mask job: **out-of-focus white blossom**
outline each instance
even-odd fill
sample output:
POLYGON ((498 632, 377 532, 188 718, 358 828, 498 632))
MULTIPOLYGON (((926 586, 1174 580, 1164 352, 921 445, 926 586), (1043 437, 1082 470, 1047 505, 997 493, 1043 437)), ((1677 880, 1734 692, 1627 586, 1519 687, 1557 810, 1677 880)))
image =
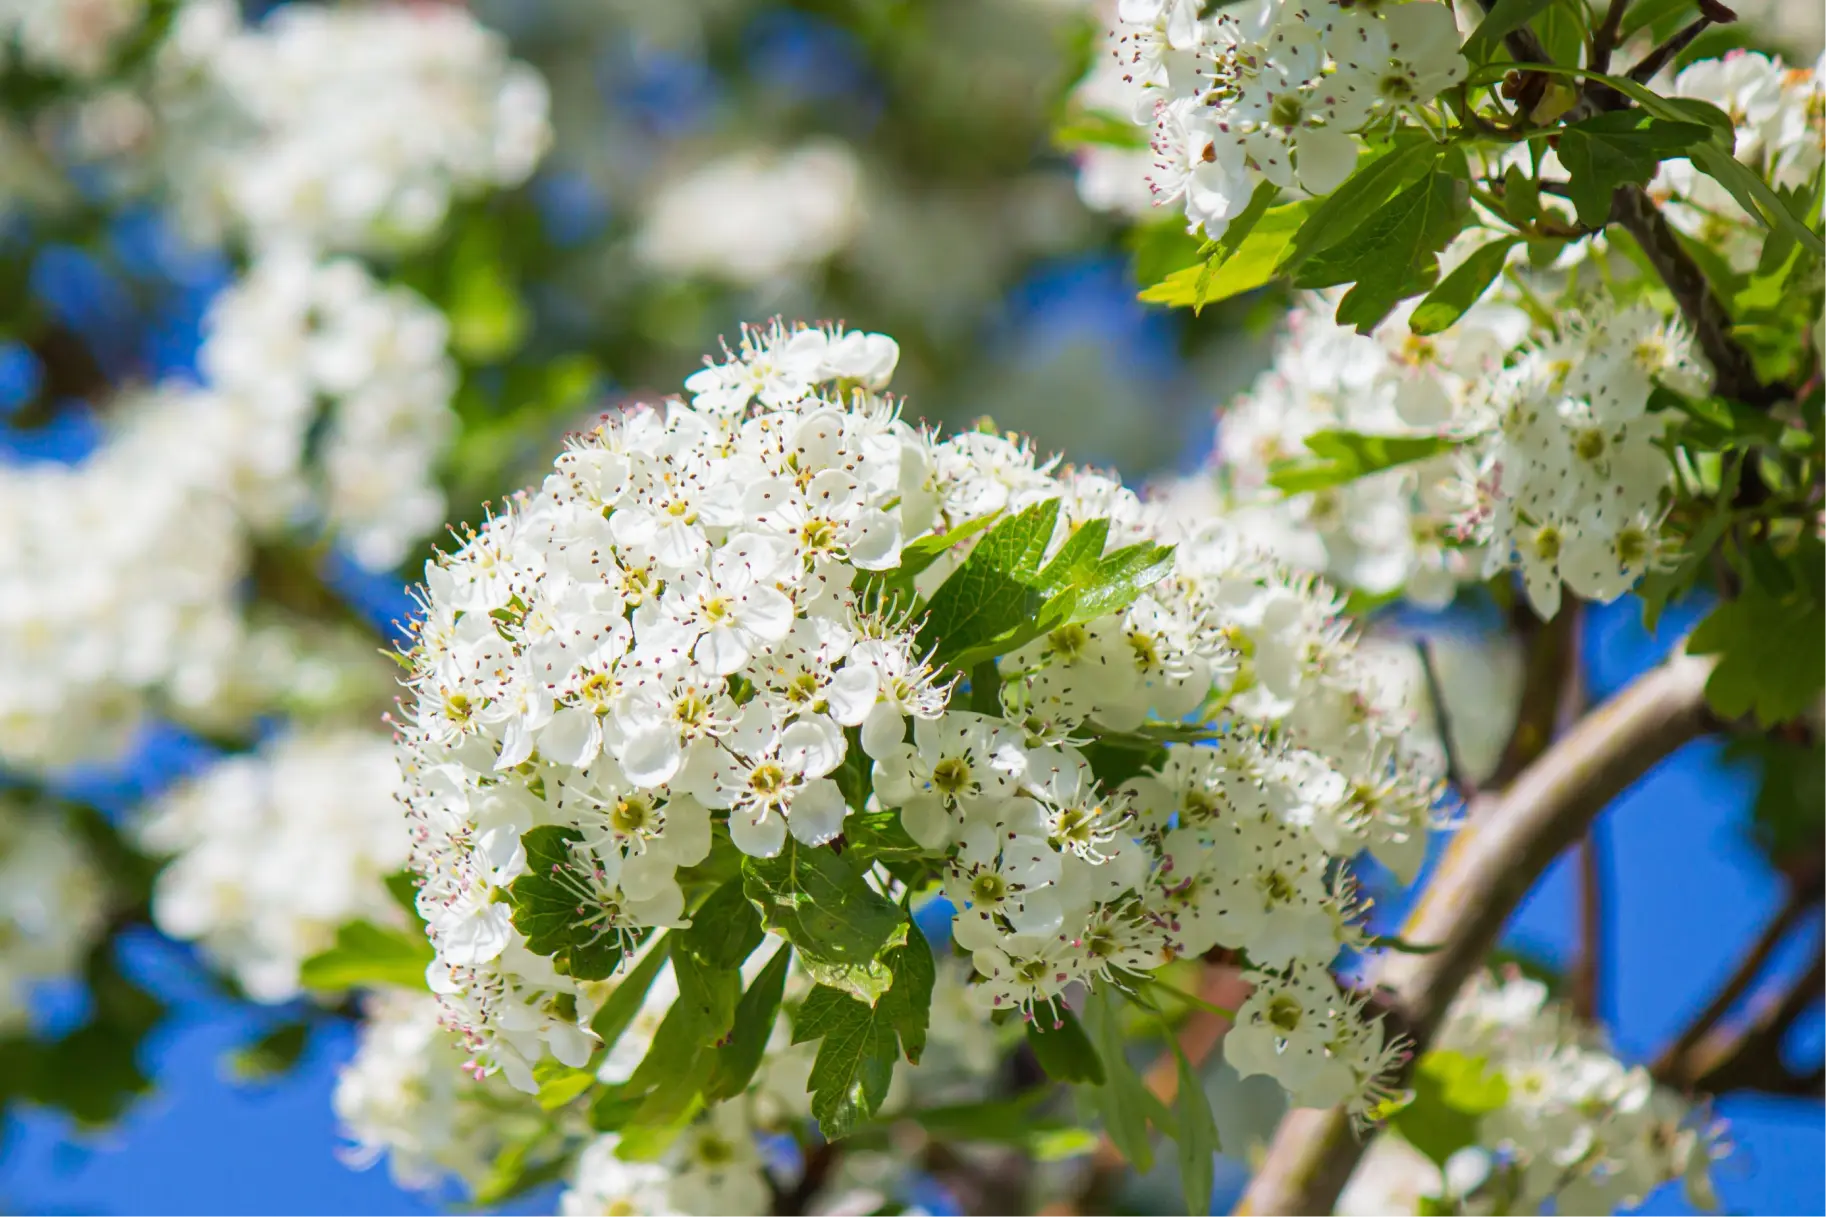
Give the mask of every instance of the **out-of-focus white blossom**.
POLYGON ((153 391, 131 391, 110 404, 109 427, 98 449, 81 463, 0 464, 0 674, 0 764, 35 771, 119 754, 147 715, 158 708, 179 714, 212 706, 229 677, 240 638, 236 585, 243 576, 246 548, 226 477, 227 458, 194 392, 176 386, 153 391))
POLYGON ((28 1020, 30 991, 40 982, 68 977, 80 969, 84 954, 102 926, 106 910, 103 878, 55 807, 0 794, 0 1036, 19 1030, 28 1020))
POLYGON ((522 1124, 537 1127, 540 1115, 535 1105, 497 1079, 477 1079, 463 1069, 463 1054, 440 1023, 438 1003, 430 994, 381 989, 365 996, 357 1051, 339 1072, 332 1102, 339 1123, 352 1144, 343 1155, 355 1167, 366 1167, 386 1155, 391 1176, 402 1188, 427 1189, 452 1176, 475 1186, 498 1152, 522 1124))
POLYGON ((862 172, 849 145, 835 140, 814 140, 784 152, 743 150, 703 164, 661 187, 647 205, 635 246, 636 256, 653 270, 672 275, 697 275, 757 288, 817 266, 847 246, 861 220, 862 172))
POLYGON ((187 6, 162 54, 162 94, 171 177, 180 213, 197 236, 244 235, 257 244, 281 239, 330 250, 389 250, 421 244, 434 234, 457 199, 524 182, 550 142, 547 86, 533 69, 509 58, 504 40, 459 6, 398 3, 282 6, 257 25, 241 28, 229 7, 206 0, 187 6))
POLYGON ((319 262, 300 249, 286 248, 267 253, 211 306, 199 359, 235 457, 235 497, 252 526, 269 530, 290 525, 318 525, 340 536, 360 563, 380 570, 397 565, 412 546, 443 522, 445 504, 434 470, 456 423, 449 405, 457 373, 446 351, 448 325, 443 315, 407 287, 380 284, 359 264, 346 258, 319 262))
POLYGON ((9 41, 23 60, 37 70, 83 79, 99 76, 112 64, 115 54, 125 40, 138 29, 145 15, 146 0, 0 0, 0 66, 5 63, 9 41))
POLYGON ((334 944, 337 927, 354 920, 401 926, 406 918, 382 881, 404 866, 410 846, 395 801, 400 782, 387 740, 357 731, 283 737, 256 753, 228 758, 162 796, 138 827, 139 840, 148 851, 173 856, 156 881, 152 911, 161 930, 176 938, 195 940, 258 1001, 282 1001, 298 993, 300 963, 334 944))

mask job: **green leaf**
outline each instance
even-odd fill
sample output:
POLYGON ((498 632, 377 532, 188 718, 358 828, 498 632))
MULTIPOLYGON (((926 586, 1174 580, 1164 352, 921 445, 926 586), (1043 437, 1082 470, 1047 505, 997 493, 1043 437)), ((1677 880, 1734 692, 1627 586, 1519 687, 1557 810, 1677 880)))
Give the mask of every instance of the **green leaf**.
POLYGON ((1343 241, 1401 191, 1425 177, 1441 159, 1442 149, 1430 139, 1422 138, 1397 146, 1371 160, 1361 163, 1338 189, 1310 209, 1275 268, 1275 273, 1288 272, 1310 257, 1343 241))
POLYGON ((276 1080, 290 1073, 297 1065, 308 1045, 311 1024, 302 1020, 290 1020, 270 1029, 252 1042, 236 1050, 230 1058, 230 1066, 237 1080, 249 1082, 266 1082, 276 1080))
POLYGON ((530 327, 530 315, 515 287, 515 277, 504 262, 498 237, 491 226, 471 225, 459 241, 451 260, 451 284, 446 310, 449 318, 451 348, 469 363, 493 363, 512 355, 523 343, 530 327))
POLYGON ((868 886, 856 869, 827 846, 806 846, 789 836, 781 852, 773 858, 746 857, 743 862, 744 889, 749 899, 759 906, 764 926, 798 948, 802 965, 823 983, 833 983, 872 1002, 887 990, 892 978, 877 956, 905 937, 907 918, 900 907, 868 886))
POLYGON ((1052 537, 1060 509, 1057 498, 1037 502, 1015 516, 1005 517, 986 533, 958 569, 933 593, 919 635, 922 646, 935 650, 936 661, 943 662, 1012 630, 1036 616, 1044 599, 1032 583, 1052 537))
POLYGON ((1752 816, 1754 837, 1775 867, 1786 870, 1817 854, 1822 836, 1826 836, 1826 747, 1819 742, 1793 741, 1765 735, 1746 735, 1732 739, 1724 754, 1728 763, 1753 767, 1757 772, 1757 793, 1752 816))
POLYGON ((1099 985, 1088 997, 1083 1012, 1092 1041, 1100 1054, 1107 1080, 1092 1091, 1107 1134, 1136 1170, 1144 1173, 1152 1168, 1153 1152, 1148 1130, 1148 1119, 1158 1102, 1127 1062, 1119 1002, 1112 985, 1099 985))
POLYGON ((765 936, 758 910, 745 894, 743 880, 738 875, 716 889, 692 915, 692 924, 682 932, 675 949, 688 954, 704 965, 716 968, 738 968, 760 944, 765 936))
POLYGON ((1205 262, 1204 241, 1189 231, 1182 212, 1134 224, 1124 236, 1124 246, 1132 254, 1132 276, 1135 283, 1142 285, 1157 283, 1175 271, 1205 262))
POLYGON ((529 1142, 513 1141, 496 1157, 487 1174, 474 1190, 471 1200, 475 1208, 484 1211, 495 1210, 506 1202, 565 1176, 573 1165, 571 1157, 563 1152, 550 1153, 536 1159, 532 1156, 536 1145, 529 1142))
POLYGON ((925 1046, 936 974, 934 959, 929 944, 916 923, 908 921, 906 943, 891 954, 892 987, 879 1004, 899 1038, 901 1048, 909 1063, 918 1064, 925 1046))
POLYGON ((1037 1013, 1025 1023, 1027 1042, 1047 1074, 1057 1081, 1068 1083, 1087 1083, 1100 1086, 1109 1081, 1098 1053, 1072 1011, 1060 1005, 1056 1011, 1057 1027, 1045 1013, 1037 1013))
POLYGON ((715 1069, 704 1089, 705 1098, 713 1101, 732 1098, 745 1091, 757 1071, 774 1028, 784 989, 792 947, 782 945, 743 995, 736 1009, 733 1026, 727 1039, 716 1051, 715 1069))
POLYGON ((1410 318, 1410 330, 1417 335, 1430 335, 1442 332, 1454 324, 1481 298, 1503 269, 1508 253, 1522 238, 1518 236, 1506 236, 1486 243, 1473 252, 1438 284, 1415 309, 1410 318))
POLYGON ((887 1024, 886 1012, 829 987, 821 986, 810 994, 795 1021, 794 1043, 819 1039, 819 1047, 807 1086, 812 1095, 812 1111, 826 1140, 842 1139, 873 1115, 885 1098, 896 1054, 895 1032, 887 1024))
POLYGON ((426 984, 425 971, 435 955, 430 944, 422 935, 380 927, 363 920, 339 926, 333 948, 306 959, 300 967, 300 983, 307 988, 320 991, 338 991, 356 987, 393 986, 423 990, 426 984))
POLYGON ((572 1068, 548 1057, 540 1060, 533 1068, 534 1078, 538 1086, 537 1102, 544 1111, 554 1111, 566 1106, 591 1088, 597 1082, 593 1070, 572 1068))
POLYGON ((1337 307, 1337 322, 1354 326, 1363 334, 1373 330, 1401 298, 1430 288, 1437 275, 1437 254, 1459 233, 1466 210, 1465 186, 1452 174, 1436 170, 1397 195, 1368 218, 1348 238, 1306 261, 1295 276, 1296 285, 1309 288, 1354 284, 1337 307))
POLYGON ((580 979, 599 980, 612 975, 624 954, 619 937, 601 933, 588 922, 582 893, 589 888, 589 867, 577 863, 571 844, 582 840, 581 832, 568 826, 540 825, 521 835, 527 858, 527 872, 508 887, 514 927, 527 937, 527 947, 536 954, 551 957, 560 972, 580 979))
POLYGON ((1799 588, 1781 596, 1757 580, 1748 581, 1737 598, 1721 602, 1690 636, 1688 653, 1720 655, 1706 686, 1707 701, 1722 716, 1732 720, 1751 714, 1765 727, 1800 716, 1810 708, 1826 682, 1826 612, 1808 588, 1799 588))
POLYGON ((734 968, 709 967, 675 948, 671 961, 680 992, 656 1031, 647 1053, 614 1098, 624 1129, 644 1129, 647 1135, 639 1144, 628 1147, 628 1155, 656 1156, 665 1150, 702 1105, 702 1093, 716 1072, 720 1043, 733 1027, 741 988, 740 972, 734 968), (637 1103, 629 1115, 625 1106, 637 1103))
POLYGON ((658 938, 629 972, 620 979, 592 1021, 592 1029, 602 1042, 603 1051, 611 1050, 639 1012, 654 980, 669 958, 673 940, 671 933, 665 933, 658 938))
POLYGON ((1628 8, 1620 29, 1622 39, 1627 40, 1642 29, 1654 27, 1652 37, 1658 42, 1683 24, 1689 11, 1696 8, 1695 0, 1636 0, 1628 8))
POLYGON ((1305 441, 1314 458, 1280 460, 1271 465, 1268 482, 1286 494, 1297 494, 1331 487, 1397 466, 1423 460, 1453 449, 1455 441, 1446 436, 1387 436, 1328 429, 1309 435, 1305 441))
POLYGON ((1214 1159, 1220 1148, 1217 1128, 1203 1083, 1176 1038, 1169 1036, 1177 1061, 1178 1081, 1173 1110, 1175 1119, 1178 1163, 1187 1213, 1199 1217, 1210 1213, 1214 1178, 1214 1159))
POLYGON ((1176 272, 1141 292, 1139 298, 1142 302, 1200 309, 1205 305, 1263 287, 1278 275, 1289 253, 1296 233, 1305 225, 1316 204, 1311 199, 1268 209, 1233 252, 1208 276, 1205 265, 1192 266, 1176 272))
POLYGON ((896 809, 851 814, 845 821, 844 832, 847 853, 853 852, 870 861, 895 862, 934 857, 935 853, 920 846, 907 832, 896 809))
POLYGON ((1076 1127, 1045 1116, 1039 1110, 1049 1095, 1049 1088, 1040 1087, 1012 1098, 912 1109, 903 1116, 914 1121, 933 1135, 947 1140, 970 1141, 1020 1145, 1029 1145, 1036 1131, 1052 1131, 1076 1127))
POLYGON ((1615 190, 1626 184, 1647 186, 1662 160, 1684 156, 1710 136, 1708 127, 1689 122, 1667 121, 1634 109, 1605 112, 1564 128, 1558 134, 1558 156, 1570 177, 1568 194, 1582 223, 1594 229, 1608 222, 1615 190))
POLYGON ((1394 1114, 1391 1123, 1409 1143, 1440 1167, 1457 1151, 1477 1142, 1480 1117, 1501 1107, 1508 1100, 1508 1086, 1502 1075, 1489 1070, 1485 1059, 1447 1050, 1432 1050, 1421 1058, 1413 1080, 1414 1099, 1394 1114))
POLYGON ((1503 44, 1506 35, 1524 26, 1537 15, 1552 5, 1556 0, 1497 0, 1463 45, 1462 53, 1473 67, 1489 62, 1503 44))
POLYGON ((1148 147, 1148 133, 1146 127, 1120 115, 1098 110, 1079 109, 1067 115, 1054 129, 1052 135, 1055 146, 1067 150, 1085 145, 1138 149, 1148 147))

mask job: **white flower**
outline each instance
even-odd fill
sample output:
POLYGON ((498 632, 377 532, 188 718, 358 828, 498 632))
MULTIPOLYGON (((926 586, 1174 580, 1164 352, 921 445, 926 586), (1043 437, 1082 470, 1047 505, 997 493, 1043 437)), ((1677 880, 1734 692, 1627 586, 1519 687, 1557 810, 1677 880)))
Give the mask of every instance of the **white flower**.
MULTIPOLYGON (((381 882, 405 864, 410 844, 395 802, 401 782, 386 738, 352 731, 283 737, 254 754, 229 758, 161 797, 136 831, 146 850, 172 856, 154 887, 153 914, 162 931, 177 938, 197 941, 258 1001, 284 1001, 299 992, 298 968, 306 958, 332 947, 338 927, 356 919, 404 928, 407 917, 381 882)), ((476 962, 500 952, 507 942, 506 906, 466 906, 450 930, 457 952, 476 962)))
POLYGON ((25 1029, 32 990, 40 982, 68 978, 79 971, 84 953, 102 928, 107 909, 104 882, 74 833, 54 805, 37 806, 11 795, 0 797, 0 1035, 25 1029))

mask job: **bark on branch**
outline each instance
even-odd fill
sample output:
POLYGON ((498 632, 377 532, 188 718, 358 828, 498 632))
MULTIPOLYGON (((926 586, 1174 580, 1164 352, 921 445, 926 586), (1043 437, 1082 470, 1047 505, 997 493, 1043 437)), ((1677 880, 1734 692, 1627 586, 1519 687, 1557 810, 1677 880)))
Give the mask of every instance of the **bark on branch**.
MULTIPOLYGON (((1384 959, 1378 979, 1414 1041, 1416 1057, 1428 1047, 1452 999, 1494 946, 1507 919, 1547 866, 1581 835, 1595 816, 1660 760, 1713 726, 1702 692, 1713 661, 1681 655, 1640 678, 1612 700, 1596 708, 1517 777, 1509 788, 1475 806, 1401 933, 1406 940, 1439 948, 1429 954, 1396 954, 1384 959)), ((1237 1208, 1238 1213, 1306 1214, 1329 1212, 1364 1149, 1341 1110, 1292 1112, 1282 1123, 1266 1159, 1237 1208)))

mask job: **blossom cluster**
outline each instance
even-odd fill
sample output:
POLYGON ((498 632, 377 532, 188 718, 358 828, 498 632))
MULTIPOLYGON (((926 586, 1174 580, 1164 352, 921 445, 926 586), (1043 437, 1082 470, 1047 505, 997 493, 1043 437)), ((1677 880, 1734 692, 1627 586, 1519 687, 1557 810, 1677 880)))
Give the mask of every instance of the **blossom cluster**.
POLYGON ((504 1144, 519 1130, 513 1117, 517 1101, 531 1107, 499 1079, 477 1081, 462 1069, 463 1054, 444 1029, 437 1000, 429 994, 387 989, 370 992, 364 999, 356 1052, 338 1074, 331 1105, 349 1144, 341 1156, 353 1167, 366 1168, 386 1156, 391 1177, 403 1188, 426 1190, 453 1176, 474 1187, 504 1144))
POLYGON ((1187 513, 1210 509, 1213 497, 1243 511, 1284 558, 1376 596, 1402 592, 1421 605, 1448 604, 1461 584, 1519 567, 1532 604, 1546 618, 1558 611, 1563 586, 1590 600, 1612 601, 1667 559, 1662 522, 1675 473, 1660 445, 1668 421, 1647 408, 1657 384, 1700 393, 1709 378, 1684 326, 1645 301, 1621 307, 1598 297, 1551 329, 1530 322, 1513 291, 1499 290, 1445 333, 1422 338, 1410 333, 1408 305, 1366 337, 1331 321, 1331 297, 1310 294, 1296 307, 1270 370, 1225 410, 1212 472, 1175 494, 1187 513), (1279 468, 1303 460, 1307 438, 1324 431, 1441 439, 1435 454, 1347 482, 1282 497, 1271 482, 1279 468))
POLYGON ((409 847, 394 797, 399 778, 387 739, 363 732, 323 731, 278 738, 254 753, 229 757, 163 795, 135 827, 139 843, 151 853, 170 857, 154 885, 153 916, 160 929, 175 939, 194 940, 257 1001, 276 1002, 298 995, 302 962, 334 945, 338 928, 351 921, 403 926, 405 914, 383 882, 405 865, 409 847))
POLYGON ((433 470, 456 424, 449 407, 457 372, 446 351, 448 325, 442 314, 406 287, 380 284, 353 259, 319 261, 295 248, 267 252, 211 304, 199 360, 239 465, 234 472, 238 504, 250 525, 267 530, 311 526, 337 534, 358 562, 378 570, 398 565, 411 545, 435 530, 445 517, 445 503, 433 470))
POLYGON ((0 587, 0 673, 0 763, 30 772, 119 753, 145 716, 159 708, 185 715, 211 706, 229 679, 239 647, 240 625, 235 599, 247 552, 216 445, 200 441, 197 402, 188 392, 175 389, 124 393, 97 450, 79 465, 44 463, 0 466, 0 587))
MULTIPOLYGON (((473 1187, 505 1143, 552 1138, 576 1152, 568 1189, 559 1202, 560 1213, 706 1214, 767 1211, 769 1182, 791 1186, 788 1168, 765 1157, 757 1138, 792 1127, 807 1117, 806 1079, 813 1062, 809 1045, 791 1045, 791 1012, 813 985, 801 969, 788 971, 788 1010, 776 1016, 767 1059, 746 1093, 698 1117, 659 1161, 628 1161, 617 1155, 620 1134, 591 1134, 572 1108, 548 1113, 529 1097, 516 1093, 499 1074, 477 1080, 463 1068, 463 1051, 442 1026, 440 1005, 432 995, 387 989, 368 995, 357 1051, 338 1076, 333 1105, 350 1145, 344 1157, 361 1168, 386 1157, 392 1175, 404 1188, 429 1189, 454 1176, 473 1187)), ((926 1054, 918 1066, 899 1070, 883 1110, 894 1113, 916 1104, 957 1103, 985 1097, 1001 1052, 999 1030, 982 1020, 966 996, 966 961, 953 959, 938 968, 926 1054)), ((655 1033, 679 996, 670 963, 661 964, 628 1026, 594 1069, 595 1080, 608 1086, 626 1082, 652 1045, 655 1033)), ((771 942, 755 953, 742 970, 750 981, 773 955, 771 942)), ((876 1178, 877 1190, 891 1186, 892 1179, 876 1178)))
POLYGON ((283 6, 254 26, 242 26, 236 6, 221 0, 191 0, 181 9, 156 63, 154 101, 174 203, 194 235, 208 240, 237 235, 256 245, 283 242, 339 251, 389 251, 421 245, 438 230, 455 201, 524 182, 550 142, 547 86, 534 70, 509 58, 504 39, 457 6, 429 5, 283 6))
POLYGON ((485 1073, 500 1068, 523 1090, 546 1053, 575 1068, 590 1060, 595 991, 530 949, 501 894, 528 870, 522 835, 539 824, 570 829, 570 863, 558 865, 590 941, 635 943, 647 928, 688 924, 680 875, 723 839, 751 858, 829 846, 862 811, 892 811, 956 909, 955 940, 972 955, 978 1008, 1050 1017, 1068 989, 1223 945, 1248 950, 1258 983, 1238 1064, 1274 1075, 1304 1103, 1370 1105, 1397 1049, 1324 970, 1341 945, 1359 941, 1353 893, 1334 862, 1366 848, 1406 875, 1418 867, 1437 782, 1400 744, 1409 720, 1360 665, 1330 592, 1250 553, 1218 525, 1178 528, 1109 477, 1038 461, 1025 443, 979 430, 941 439, 906 425, 884 388, 898 352, 885 336, 772 325, 686 381, 690 399, 634 408, 575 439, 538 490, 517 497, 454 553, 428 565, 402 729, 421 908, 438 955, 432 981, 485 1073), (1123 607, 1070 620, 997 658, 993 699, 934 668, 922 626, 868 593, 870 575, 892 579, 908 542, 957 535, 913 581, 933 595, 992 523, 1032 511, 1045 520, 1041 559, 1080 537, 1088 560, 1165 540, 1177 546, 1123 607), (1080 744, 1118 733, 1218 721, 1206 747, 1136 737, 1154 762, 1125 782, 1103 784, 1080 744), (837 778, 866 765, 874 795, 857 807, 837 778))
POLYGON ((861 221, 862 170, 848 144, 818 139, 783 152, 743 150, 698 166, 659 187, 650 201, 635 240, 635 255, 642 263, 665 275, 703 275, 757 288, 821 264, 851 241, 861 221), (731 213, 729 199, 743 199, 742 208, 731 213))
POLYGON ((1135 117, 1152 125, 1150 187, 1157 205, 1181 203, 1191 226, 1216 239, 1244 209, 1261 183, 1326 195, 1342 183, 1356 165, 1362 143, 1353 134, 1399 114, 1426 123, 1433 98, 1467 74, 1452 9, 1429 0, 1377 5, 1348 4, 1337 0, 1265 0, 1203 16, 1199 0, 1120 0, 1116 41, 1125 81, 1136 87, 1135 117))
POLYGON ((9 794, 0 796, 0 1037, 16 1031, 29 1022, 31 990, 41 981, 60 978, 74 972, 101 929, 108 908, 102 877, 79 839, 54 807, 9 794))
POLYGON ((1672 1180, 1684 1180, 1693 1203, 1704 1210, 1717 1208, 1708 1176, 1719 1147, 1718 1132, 1691 1099, 1655 1082, 1643 1066, 1627 1066, 1609 1051, 1596 1028, 1580 1024, 1566 1009, 1549 1000, 1544 984, 1515 975, 1498 980, 1484 973, 1467 986, 1451 1007, 1434 1047, 1480 1060, 1506 1087, 1505 1101, 1481 1117, 1477 1144, 1482 1170, 1449 1169, 1447 1178, 1460 1177, 1469 1211, 1479 1211, 1479 1188, 1513 1197, 1504 1211, 1537 1212, 1551 1198, 1557 1211, 1605 1213, 1640 1204, 1651 1191, 1672 1180))
POLYGON ((0 0, 0 65, 7 61, 10 43, 21 61, 39 71, 81 79, 92 78, 106 72, 123 43, 139 29, 148 9, 146 0, 0 0))
MULTIPOLYGON (((256 666, 303 638, 287 624, 244 620, 244 584, 256 541, 335 540, 362 566, 391 568, 446 518, 435 470, 456 427, 449 403, 457 381, 442 314, 406 287, 384 284, 360 263, 329 251, 399 248, 429 236, 454 199, 523 180, 547 143, 542 83, 507 58, 501 41, 459 9, 415 6, 287 7, 245 28, 234 5, 192 0, 173 12, 143 99, 121 86, 94 102, 142 105, 169 146, 131 145, 139 171, 161 162, 174 205, 205 235, 246 237, 252 249, 246 273, 210 305, 199 360, 203 383, 126 389, 92 405, 104 421, 96 449, 74 465, 22 461, 0 465, 0 580, 8 589, 0 619, 0 763, 32 772, 119 753, 149 715, 241 732, 264 700, 290 696, 278 674, 256 666)), ((27 29, 90 14, 75 32, 100 39, 115 5, 23 5, 27 29)), ((29 177, 29 157, 7 154, 0 177, 29 177)))

